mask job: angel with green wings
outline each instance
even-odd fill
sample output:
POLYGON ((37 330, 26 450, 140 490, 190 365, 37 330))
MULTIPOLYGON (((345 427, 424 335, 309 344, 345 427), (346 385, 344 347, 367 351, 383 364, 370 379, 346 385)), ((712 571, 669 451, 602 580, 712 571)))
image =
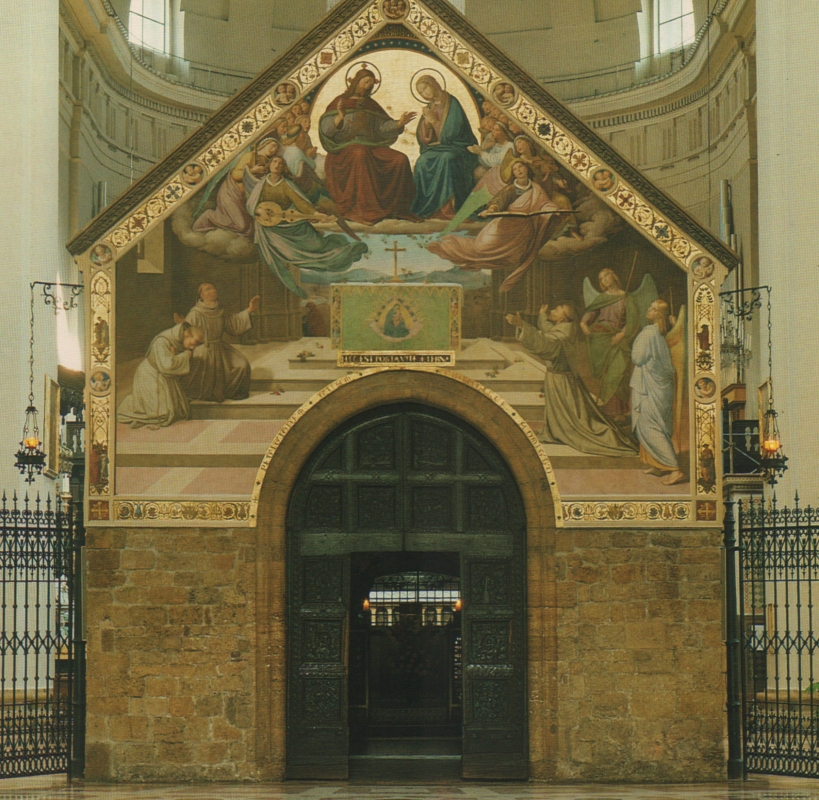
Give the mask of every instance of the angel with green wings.
POLYGON ((686 478, 680 468, 678 457, 680 446, 679 440, 685 372, 685 330, 686 308, 682 306, 676 319, 670 313, 669 303, 658 298, 648 308, 645 315, 647 324, 635 339, 631 354, 634 367, 630 382, 632 406, 632 428, 640 446, 640 456, 647 469, 646 474, 664 474, 662 484, 671 485, 684 482, 686 478))
POLYGON ((646 323, 645 316, 647 309, 658 296, 656 285, 651 275, 645 275, 638 289, 632 292, 623 289, 618 276, 612 268, 605 268, 598 275, 600 291, 596 291, 587 277, 584 282, 583 288, 585 312, 579 325, 586 337, 590 364, 593 376, 599 383, 597 401, 607 415, 618 422, 628 418, 630 397, 629 380, 631 373, 631 349, 635 338, 646 323))

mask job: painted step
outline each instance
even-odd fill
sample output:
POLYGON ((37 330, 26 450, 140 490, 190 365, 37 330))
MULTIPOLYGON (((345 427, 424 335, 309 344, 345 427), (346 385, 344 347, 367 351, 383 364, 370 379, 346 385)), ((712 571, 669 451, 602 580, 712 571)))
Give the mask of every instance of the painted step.
MULTIPOLYGON (((252 391, 250 397, 240 401, 226 401, 222 403, 195 401, 191 403, 192 419, 197 420, 277 420, 286 419, 313 396, 313 391, 287 391, 279 395, 268 392, 252 391)), ((501 394, 526 421, 537 421, 543 418, 543 400, 537 391, 512 391, 501 394)))

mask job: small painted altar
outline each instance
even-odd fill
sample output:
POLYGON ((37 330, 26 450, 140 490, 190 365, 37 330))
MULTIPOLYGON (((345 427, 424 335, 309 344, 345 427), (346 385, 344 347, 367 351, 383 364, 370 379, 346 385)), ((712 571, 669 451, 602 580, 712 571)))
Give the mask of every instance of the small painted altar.
POLYGON ((413 284, 399 282, 332 284, 331 289, 331 339, 333 347, 338 349, 338 366, 363 366, 393 364, 419 364, 454 365, 461 340, 461 310, 463 303, 463 290, 461 285, 453 283, 429 284, 413 284))

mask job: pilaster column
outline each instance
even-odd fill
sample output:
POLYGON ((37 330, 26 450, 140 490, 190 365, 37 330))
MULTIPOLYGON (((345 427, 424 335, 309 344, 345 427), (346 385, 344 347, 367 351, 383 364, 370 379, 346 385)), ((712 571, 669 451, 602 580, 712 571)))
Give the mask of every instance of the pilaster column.
MULTIPOLYGON (((772 286, 773 310, 774 392, 789 469, 776 491, 781 502, 791 503, 796 489, 805 502, 819 502, 819 348, 816 323, 819 282, 819 199, 813 167, 819 148, 819 105, 816 100, 816 87, 819 82, 819 8, 814 0, 768 0, 757 4, 757 49, 759 217, 759 282, 772 286)), ((757 355, 762 360, 767 358, 763 343, 757 355)))

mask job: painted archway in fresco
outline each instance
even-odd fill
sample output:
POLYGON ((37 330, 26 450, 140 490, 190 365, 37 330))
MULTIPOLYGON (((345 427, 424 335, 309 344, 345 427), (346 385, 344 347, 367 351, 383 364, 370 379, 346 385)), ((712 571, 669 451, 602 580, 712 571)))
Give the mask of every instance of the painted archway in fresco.
POLYGON ((441 364, 502 397, 537 435, 554 468, 568 524, 714 523, 719 495, 715 283, 736 258, 441 1, 349 2, 338 7, 299 47, 289 52, 70 245, 88 275, 91 328, 89 360, 90 413, 89 519, 134 524, 255 524, 250 509, 258 467, 270 442, 309 399, 351 371, 382 363, 441 364))

